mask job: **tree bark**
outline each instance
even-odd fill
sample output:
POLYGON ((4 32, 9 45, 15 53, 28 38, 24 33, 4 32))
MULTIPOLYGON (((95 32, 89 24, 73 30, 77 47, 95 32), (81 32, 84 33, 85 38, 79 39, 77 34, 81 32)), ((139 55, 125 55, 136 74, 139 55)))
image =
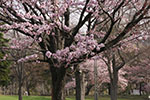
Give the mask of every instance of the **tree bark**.
POLYGON ((111 87, 109 82, 108 84, 108 95, 112 94, 111 93, 111 87))
POLYGON ((31 95, 30 90, 29 86, 28 88, 27 86, 27 92, 29 97, 31 95))
POLYGON ((65 90, 64 92, 65 81, 66 69, 62 67, 59 68, 53 67, 50 68, 52 79, 52 100, 65 100, 65 90))
POLYGON ((113 70, 113 78, 111 80, 111 84, 110 82, 111 88, 111 94, 110 97, 111 95, 111 100, 117 100, 117 96, 118 86, 118 71, 117 70, 113 70))
POLYGON ((142 96, 142 82, 140 82, 139 86, 140 84, 139 88, 140 96, 142 96))
POLYGON ((18 94, 18 99, 21 100, 22 100, 22 85, 19 81, 19 85, 18 94))
POLYGON ((84 73, 79 71, 78 68, 75 74, 76 80, 76 100, 84 100, 85 98, 85 78, 84 80, 85 76, 84 73))
POLYGON ((111 84, 111 100, 117 100, 117 87, 111 84))
POLYGON ((92 84, 89 85, 85 88, 87 89, 85 94, 86 96, 89 95, 90 90, 91 90, 94 85, 90 85, 92 84))

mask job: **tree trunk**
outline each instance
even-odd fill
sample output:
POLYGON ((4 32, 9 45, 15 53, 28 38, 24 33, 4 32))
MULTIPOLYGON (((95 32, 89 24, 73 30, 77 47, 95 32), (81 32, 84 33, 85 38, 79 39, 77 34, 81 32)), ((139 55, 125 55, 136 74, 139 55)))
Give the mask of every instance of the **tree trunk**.
POLYGON ((139 85, 141 86, 139 87, 140 97, 142 94, 142 84, 141 81, 139 85))
POLYGON ((29 86, 28 88, 27 86, 27 92, 29 97, 31 95, 30 90, 29 86))
POLYGON ((111 100, 117 100, 117 96, 118 88, 118 71, 117 70, 113 70, 113 80, 112 78, 110 85, 111 83, 111 100))
POLYGON ((52 67, 50 68, 52 79, 52 100, 65 100, 65 93, 64 89, 65 81, 66 69, 62 67, 58 68, 56 67, 52 67))
POLYGON ((27 95, 30 96, 31 95, 30 90, 31 87, 30 82, 29 83, 26 79, 26 87, 27 95))
POLYGON ((42 84, 42 94, 41 95, 45 96, 45 92, 44 81, 42 84))
POLYGON ((6 95, 6 90, 4 85, 3 90, 3 95, 6 95))
POLYGON ((87 89, 85 94, 86 96, 89 95, 90 90, 91 90, 94 85, 90 85, 92 84, 89 85, 85 88, 87 89))
POLYGON ((117 100, 117 87, 111 84, 111 100, 117 100))
POLYGON ((81 73, 78 69, 75 74, 76 80, 76 100, 84 100, 85 98, 85 83, 84 78, 85 76, 83 72, 81 73))
POLYGON ((19 81, 19 85, 18 94, 18 99, 21 100, 22 100, 22 85, 19 81))
POLYGON ((111 87, 109 82, 108 85, 108 95, 111 95, 111 87))

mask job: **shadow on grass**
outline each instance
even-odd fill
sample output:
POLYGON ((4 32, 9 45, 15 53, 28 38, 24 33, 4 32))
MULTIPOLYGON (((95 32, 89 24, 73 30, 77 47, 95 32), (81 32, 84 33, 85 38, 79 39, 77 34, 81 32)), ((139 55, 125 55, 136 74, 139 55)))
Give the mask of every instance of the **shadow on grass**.
MULTIPOLYGON (((118 100, 148 100, 147 97, 148 96, 132 96, 129 95, 125 96, 120 96, 119 95, 118 100)), ((23 96, 23 100, 51 100, 51 97, 49 96, 23 96)), ((0 100, 18 100, 18 96, 6 96, 0 95, 0 100)), ((101 96, 100 95, 99 100, 110 100, 110 97, 108 96, 101 96)), ((87 96, 85 100, 94 100, 94 96, 87 96)), ((69 96, 69 98, 68 96, 66 100, 75 100, 75 97, 73 96, 69 96)))

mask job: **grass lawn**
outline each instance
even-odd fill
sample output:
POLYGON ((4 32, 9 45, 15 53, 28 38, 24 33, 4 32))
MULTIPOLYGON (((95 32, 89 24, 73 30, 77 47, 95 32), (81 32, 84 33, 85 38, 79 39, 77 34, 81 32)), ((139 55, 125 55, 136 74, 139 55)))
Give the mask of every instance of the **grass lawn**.
MULTIPOLYGON (((146 97, 147 96, 122 96, 117 99, 119 100, 147 100, 146 97)), ((50 97, 46 96, 23 96, 23 100, 50 100, 50 97)), ((0 95, 0 100, 18 100, 17 96, 6 96, 0 95)), ((110 100, 108 96, 103 96, 105 97, 99 97, 99 100, 110 100)), ((68 97, 67 100, 75 100, 74 97, 68 97)), ((93 97, 86 97, 86 100, 93 100, 93 97)))
MULTIPOLYGON (((120 96, 119 95, 118 100, 147 100, 146 97, 147 96, 120 96)), ((99 97, 99 100, 110 100, 110 97, 106 96, 102 96, 104 97, 99 97)), ((93 100, 93 96, 91 99, 91 97, 87 97, 87 99, 85 100, 93 100)))

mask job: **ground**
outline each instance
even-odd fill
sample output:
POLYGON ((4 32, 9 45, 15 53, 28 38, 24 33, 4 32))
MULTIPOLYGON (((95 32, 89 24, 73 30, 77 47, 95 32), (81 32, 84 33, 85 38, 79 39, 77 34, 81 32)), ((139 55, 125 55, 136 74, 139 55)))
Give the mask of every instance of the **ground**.
MULTIPOLYGON (((147 96, 120 96, 118 100, 147 100, 146 97, 147 96)), ((50 97, 46 96, 25 96, 24 95, 23 100, 50 100, 50 97)), ((0 100, 18 100, 17 97, 18 96, 6 96, 0 95, 0 100)), ((99 97, 99 100, 110 100, 108 96, 102 96, 104 97, 99 97)), ((93 97, 89 96, 91 97, 86 97, 86 100, 93 100, 94 97, 93 97)), ((69 97, 65 100, 75 100, 74 97, 69 97)))

